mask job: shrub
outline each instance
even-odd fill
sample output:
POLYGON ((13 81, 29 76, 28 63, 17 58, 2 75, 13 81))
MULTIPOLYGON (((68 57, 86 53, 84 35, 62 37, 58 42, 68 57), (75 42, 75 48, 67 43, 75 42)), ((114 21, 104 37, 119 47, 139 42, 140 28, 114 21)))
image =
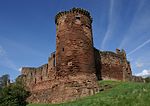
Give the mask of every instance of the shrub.
POLYGON ((26 99, 29 95, 29 92, 25 90, 25 89, 21 81, 16 81, 15 83, 11 84, 8 86, 3 87, 0 91, 0 106, 26 106, 27 104, 26 99))

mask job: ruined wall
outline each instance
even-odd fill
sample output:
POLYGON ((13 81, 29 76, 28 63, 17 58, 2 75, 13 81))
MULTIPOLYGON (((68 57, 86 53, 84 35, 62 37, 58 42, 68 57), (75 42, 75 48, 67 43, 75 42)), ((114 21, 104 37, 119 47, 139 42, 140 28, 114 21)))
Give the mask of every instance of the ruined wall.
POLYGON ((74 100, 79 98, 82 97, 95 94, 99 91, 99 87, 97 81, 95 71, 95 62, 93 45, 92 30, 92 19, 89 13, 85 10, 78 8, 74 8, 68 11, 62 12, 61 12, 56 15, 55 21, 57 29, 56 38, 56 53, 52 53, 45 68, 43 66, 39 68, 23 68, 22 73, 26 75, 27 80, 28 84, 26 84, 30 87, 31 95, 27 100, 31 103, 59 103, 61 102, 74 100), (32 77, 31 75, 32 72, 32 77))
POLYGON ((100 52, 101 62, 101 68, 102 66, 101 71, 101 75, 102 79, 106 80, 109 79, 123 80, 123 72, 121 62, 122 62, 120 58, 116 55, 114 53, 108 52, 100 52))
MULTIPOLYGON (((55 54, 53 53, 52 52, 51 56, 48 61, 48 64, 45 64, 41 66, 36 68, 34 67, 23 67, 22 70, 21 74, 24 75, 25 81, 28 88, 33 91, 42 89, 45 87, 40 83, 43 83, 50 80, 54 79, 55 75, 55 54)), ((47 88, 46 86, 45 88, 47 88)))
POLYGON ((57 88, 57 93, 61 93, 59 95, 61 99, 70 99, 77 98, 94 94, 96 92, 98 92, 98 88, 99 89, 95 73, 95 68, 94 51, 93 47, 92 26, 92 19, 89 12, 85 10, 78 8, 74 8, 70 10, 58 13, 55 20, 57 30, 56 31, 56 79, 57 79, 62 83, 57 85, 56 90, 57 88), (62 94, 62 90, 63 92, 67 92, 69 93, 62 94))
POLYGON ((96 66, 97 78, 101 80, 101 79, 104 80, 122 80, 127 81, 131 80, 132 73, 131 72, 130 63, 127 61, 126 56, 124 51, 120 52, 117 48, 116 53, 108 51, 100 51, 96 49, 95 50, 95 56, 96 66))
POLYGON ((143 78, 139 76, 132 76, 132 81, 135 82, 145 82, 144 78, 143 78))
POLYGON ((22 68, 22 75, 26 83, 27 88, 31 91, 31 95, 28 99, 28 102, 33 103, 58 103, 75 100, 82 97, 95 94, 95 93, 99 92, 99 87, 96 79, 101 80, 109 79, 118 80, 123 80, 128 81, 132 79, 132 75, 130 65, 126 58, 126 54, 124 50, 121 51, 117 49, 116 52, 100 51, 93 47, 92 25, 92 19, 89 12, 80 8, 74 8, 70 10, 58 13, 55 18, 56 28, 56 52, 53 52, 48 59, 48 64, 43 65, 37 68, 25 67, 22 68))
POLYGON ((54 80, 56 76, 56 61, 55 52, 51 53, 51 55, 48 60, 48 76, 49 80, 54 80))
POLYGON ((27 87, 32 88, 32 86, 36 85, 36 84, 41 82, 47 80, 47 74, 48 68, 48 64, 46 64, 42 66, 37 68, 25 67, 22 68, 22 75, 25 75, 27 87))

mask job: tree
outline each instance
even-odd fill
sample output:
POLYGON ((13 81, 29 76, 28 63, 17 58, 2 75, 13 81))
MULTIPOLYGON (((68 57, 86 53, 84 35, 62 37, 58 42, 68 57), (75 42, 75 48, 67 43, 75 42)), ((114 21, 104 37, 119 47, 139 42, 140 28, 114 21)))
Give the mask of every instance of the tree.
POLYGON ((29 95, 29 92, 25 90, 25 86, 24 86, 22 81, 17 79, 15 83, 11 84, 8 86, 3 87, 1 91, 0 92, 0 106, 26 106, 27 102, 26 103, 26 99, 29 95))
POLYGON ((8 86, 6 85, 10 82, 10 78, 8 74, 6 74, 0 77, 0 88, 5 87, 3 86, 8 86))

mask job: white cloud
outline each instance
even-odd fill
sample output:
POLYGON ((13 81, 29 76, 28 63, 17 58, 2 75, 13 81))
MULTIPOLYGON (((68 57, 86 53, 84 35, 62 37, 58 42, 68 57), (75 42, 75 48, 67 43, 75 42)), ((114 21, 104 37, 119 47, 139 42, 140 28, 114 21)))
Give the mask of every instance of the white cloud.
POLYGON ((146 2, 144 1, 146 0, 142 0, 138 2, 140 3, 139 4, 137 10, 135 12, 132 22, 131 21, 129 28, 128 26, 128 30, 122 35, 123 37, 123 41, 122 39, 120 46, 119 44, 119 48, 123 48, 127 46, 129 43, 130 42, 131 42, 135 39, 133 35, 138 35, 138 33, 143 32, 147 29, 149 30, 149 14, 148 16, 144 16, 145 13, 144 12, 146 11, 142 12, 141 11, 143 8, 146 2))
POLYGON ((149 39, 137 47, 127 54, 128 55, 130 55, 140 49, 147 44, 150 43, 150 39, 149 39))
POLYGON ((136 66, 137 68, 141 68, 144 64, 139 62, 136 62, 136 66))
POLYGON ((148 70, 144 69, 141 73, 137 73, 136 76, 140 76, 145 77, 150 76, 150 70, 148 70))
POLYGON ((110 7, 109 14, 109 18, 108 23, 109 21, 108 27, 103 40, 101 45, 101 49, 104 49, 104 47, 107 41, 110 37, 112 35, 113 25, 116 25, 111 23, 115 20, 111 19, 113 18, 113 12, 114 0, 110 0, 110 7))
POLYGON ((17 70, 20 72, 22 71, 22 67, 17 70))

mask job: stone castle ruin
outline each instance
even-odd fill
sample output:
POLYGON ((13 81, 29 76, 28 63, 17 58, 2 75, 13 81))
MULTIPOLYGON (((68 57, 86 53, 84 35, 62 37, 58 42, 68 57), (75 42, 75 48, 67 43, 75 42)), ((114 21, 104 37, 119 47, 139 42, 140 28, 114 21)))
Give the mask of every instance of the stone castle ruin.
POLYGON ((34 103, 58 103, 75 100, 81 97, 92 95, 99 92, 99 87, 97 81, 100 80, 113 80, 130 81, 132 78, 132 74, 129 61, 127 61, 126 54, 124 50, 116 49, 116 53, 108 51, 101 51, 93 47, 92 23, 92 19, 89 12, 85 10, 78 8, 74 8, 70 10, 58 13, 55 18, 56 28, 56 52, 51 53, 51 55, 48 59, 48 64, 45 64, 37 68, 31 67, 23 67, 21 76, 24 80, 27 88, 31 93, 31 95, 28 99, 29 102, 34 103))

